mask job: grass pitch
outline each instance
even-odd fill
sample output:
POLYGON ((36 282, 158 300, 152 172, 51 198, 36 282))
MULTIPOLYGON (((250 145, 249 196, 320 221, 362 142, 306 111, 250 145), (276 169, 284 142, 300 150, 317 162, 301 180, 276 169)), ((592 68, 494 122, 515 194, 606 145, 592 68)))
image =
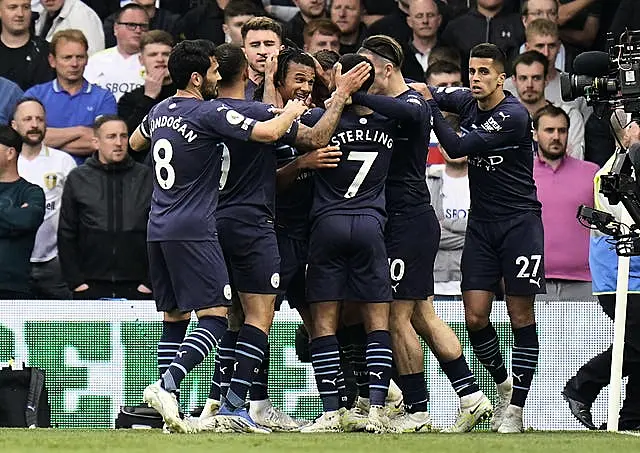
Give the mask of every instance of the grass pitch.
POLYGON ((444 453, 507 452, 511 453, 556 452, 597 453, 640 452, 640 437, 604 432, 537 432, 506 436, 489 433, 477 433, 461 435, 429 434, 397 435, 339 434, 320 434, 312 435, 275 433, 270 435, 226 434, 168 435, 155 430, 44 430, 0 429, 0 453, 64 452, 137 453, 169 453, 173 452, 196 453, 202 452, 211 453, 289 453, 327 453, 331 452, 352 453, 444 453))

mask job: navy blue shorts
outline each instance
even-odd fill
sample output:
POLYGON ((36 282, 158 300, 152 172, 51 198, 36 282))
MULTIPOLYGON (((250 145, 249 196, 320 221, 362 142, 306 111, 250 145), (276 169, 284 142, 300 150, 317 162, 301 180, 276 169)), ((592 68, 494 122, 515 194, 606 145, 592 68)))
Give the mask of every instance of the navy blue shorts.
POLYGON ((544 233, 540 215, 531 212, 501 222, 482 222, 469 219, 462 256, 462 290, 482 290, 495 292, 501 278, 504 278, 506 295, 522 296, 546 293, 544 262, 544 233))
POLYGON ((211 241, 175 241, 151 242, 147 243, 149 263, 149 270, 157 311, 168 312, 177 310, 183 313, 221 306, 229 306, 231 302, 231 291, 229 280, 220 245, 216 239, 211 241))
POLYGON ((291 308, 297 308, 305 306, 306 302, 305 295, 305 284, 306 268, 308 253, 308 240, 293 238, 283 233, 276 231, 280 256, 280 287, 284 294, 280 295, 276 303, 278 307, 285 297, 291 308))
POLYGON ((316 221, 310 235, 308 264, 306 284, 306 298, 309 303, 328 301, 382 302, 389 302, 393 300, 387 255, 384 240, 383 227, 379 219, 369 215, 334 215, 321 218, 316 221))
POLYGON ((414 216, 390 216, 385 229, 385 239, 388 257, 394 300, 425 300, 434 293, 434 279, 433 274, 435 258, 439 248, 440 232, 440 225, 433 209, 414 216))
POLYGON ((280 260, 273 222, 265 222, 259 225, 252 225, 229 218, 217 219, 217 226, 220 243, 229 274, 233 290, 244 293, 263 294, 277 294, 280 286, 280 260))

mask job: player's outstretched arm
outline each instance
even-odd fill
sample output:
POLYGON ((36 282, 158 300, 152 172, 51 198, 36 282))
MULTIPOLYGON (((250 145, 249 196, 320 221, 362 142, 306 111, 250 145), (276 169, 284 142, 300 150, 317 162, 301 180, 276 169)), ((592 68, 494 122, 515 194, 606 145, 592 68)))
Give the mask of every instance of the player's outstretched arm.
POLYGON ((425 112, 429 110, 421 101, 415 98, 406 100, 400 100, 389 96, 379 95, 373 95, 365 93, 357 92, 352 95, 353 103, 367 107, 389 118, 398 120, 404 122, 419 122, 425 120, 425 112))
POLYGON ((295 182, 301 171, 307 169, 316 170, 321 169, 336 168, 340 160, 341 153, 338 146, 330 146, 314 150, 303 155, 286 165, 278 169, 276 174, 277 190, 281 191, 285 189, 295 182))
POLYGON ((257 142, 271 143, 276 141, 282 137, 299 117, 308 109, 302 100, 289 100, 278 116, 270 120, 256 123, 250 135, 250 139, 257 142))
POLYGON ((432 87, 422 83, 408 83, 409 86, 421 94, 426 99, 433 99, 443 111, 454 113, 460 115, 464 115, 466 108, 469 103, 474 102, 474 100, 469 89, 464 87, 432 87))
POLYGON ((148 148, 150 144, 150 142, 143 134, 140 129, 140 126, 138 126, 130 137, 129 142, 130 148, 134 151, 139 152, 144 150, 148 148))
POLYGON ((323 147, 327 145, 337 126, 344 107, 353 93, 357 91, 368 78, 372 67, 367 62, 361 62, 346 73, 341 75, 341 66, 338 62, 335 69, 335 79, 336 89, 332 97, 332 102, 323 115, 312 128, 301 125, 297 135, 295 143, 298 147, 302 147, 310 149, 323 147))

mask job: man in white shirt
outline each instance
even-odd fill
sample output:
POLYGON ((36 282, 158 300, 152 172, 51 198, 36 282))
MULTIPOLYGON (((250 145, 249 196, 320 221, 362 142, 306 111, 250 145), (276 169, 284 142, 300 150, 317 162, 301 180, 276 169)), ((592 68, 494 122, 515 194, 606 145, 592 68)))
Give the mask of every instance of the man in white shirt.
POLYGON ((24 143, 18 161, 18 171, 21 177, 43 189, 46 203, 44 220, 37 232, 31 259, 32 267, 32 290, 36 298, 66 300, 71 298, 71 292, 62 278, 57 249, 57 231, 63 188, 68 174, 76 165, 74 160, 68 153, 45 146, 42 142, 46 133, 45 110, 42 104, 36 98, 23 98, 17 104, 11 125, 22 137, 24 143))
POLYGON ((112 93, 117 102, 122 95, 144 85, 144 70, 139 57, 141 36, 149 29, 149 18, 144 8, 132 2, 122 7, 116 16, 116 20, 114 24, 114 33, 117 45, 92 55, 89 59, 84 75, 89 82, 106 89, 112 93))
MULTIPOLYGON (((524 0, 522 4, 522 21, 525 28, 532 21, 540 18, 544 18, 557 24, 559 18, 558 11, 559 7, 558 0, 524 0)), ((569 70, 566 65, 566 50, 563 44, 560 41, 558 52, 556 56, 554 66, 560 70, 560 71, 569 70)), ((521 44, 520 53, 526 52, 525 44, 521 44)))
POLYGON ((102 22, 97 14, 88 6, 80 0, 41 0, 43 9, 35 25, 36 35, 41 37, 50 42, 56 31, 70 29, 76 29, 81 30, 87 39, 88 43, 88 54, 91 55, 105 48, 105 43, 104 32, 102 26, 102 22))

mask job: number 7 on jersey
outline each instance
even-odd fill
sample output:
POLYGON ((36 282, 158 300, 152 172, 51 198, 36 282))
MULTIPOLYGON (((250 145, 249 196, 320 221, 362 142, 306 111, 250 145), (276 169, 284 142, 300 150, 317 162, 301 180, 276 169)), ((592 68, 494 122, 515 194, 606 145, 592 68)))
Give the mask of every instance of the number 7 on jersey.
POLYGON ((371 152, 353 151, 348 154, 347 160, 362 161, 362 165, 356 175, 344 196, 344 198, 353 198, 357 193, 360 187, 370 170, 374 162, 378 155, 378 152, 371 152))

